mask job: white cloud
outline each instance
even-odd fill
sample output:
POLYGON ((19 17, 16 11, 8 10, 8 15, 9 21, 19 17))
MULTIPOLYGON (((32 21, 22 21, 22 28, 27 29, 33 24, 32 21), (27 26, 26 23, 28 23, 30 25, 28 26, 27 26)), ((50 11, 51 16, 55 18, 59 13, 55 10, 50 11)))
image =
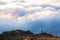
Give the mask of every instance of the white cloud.
MULTIPOLYGON (((28 27, 30 24, 30 22, 38 21, 39 20, 43 20, 45 23, 48 19, 49 22, 49 20, 53 20, 54 18, 58 17, 58 19, 60 19, 60 15, 59 12, 60 14, 60 9, 57 9, 59 7, 60 8, 60 1, 56 0, 23 0, 26 2, 22 2, 21 0, 0 0, 2 2, 8 3, 5 5, 0 5, 0 25, 16 26, 14 27, 18 28, 20 27, 21 28, 25 28, 26 30, 30 28, 28 27), (19 16, 22 14, 24 16, 19 16), (57 8, 55 8, 56 6, 57 8), (46 7, 43 7, 44 6, 46 7), (18 14, 18 12, 19 12, 19 13, 18 14), (27 27, 24 27, 25 26, 27 27)), ((42 29, 43 29, 43 28, 42 27, 42 29)))
POLYGON ((0 0, 0 1, 5 2, 11 2, 13 0, 0 0))
MULTIPOLYGON (((45 1, 44 0, 25 0, 26 2, 23 3, 19 2, 20 0, 16 0, 16 2, 12 2, 12 0, 6 0, 4 1, 4 0, 1 0, 2 2, 9 2, 6 5, 0 5, 0 10, 2 10, 3 14, 2 13, 0 13, 1 15, 0 18, 4 18, 5 19, 7 18, 7 19, 10 19, 10 20, 16 20, 17 22, 23 22, 24 21, 24 22, 30 19, 32 21, 32 20, 42 20, 43 19, 43 20, 47 18, 49 19, 49 18, 53 18, 54 16, 56 16, 56 15, 60 15, 59 13, 58 13, 59 11, 56 10, 54 7, 46 7, 44 8, 42 7, 43 4, 47 4, 48 3, 49 5, 56 6, 60 7, 60 5, 59 5, 60 3, 59 3, 60 1, 57 1, 57 0, 45 0, 45 1), (16 9, 20 9, 21 10, 22 9, 22 10, 25 10, 26 12, 25 15, 21 17, 20 16, 18 13, 15 12, 16 11, 16 9), (15 13, 16 15, 12 14, 15 13), (39 7, 38 5, 40 5, 39 7), (56 13, 55 11, 57 11, 56 13), (35 8, 34 5, 35 5, 35 8), (6 13, 5 13, 6 12, 6 13), (3 16, 2 16, 3 15, 3 16), (17 16, 18 15, 18 16, 17 16)), ((15 0, 13 0, 13 1, 15 1, 15 0)))
POLYGON ((56 0, 24 0, 22 1, 27 1, 23 3, 24 2, 20 2, 21 0, 0 0, 2 2, 6 2, 7 4, 8 5, 0 6, 1 9, 1 7, 4 8, 10 8, 11 6, 11 8, 24 7, 29 7, 29 8, 33 6, 34 5, 38 6, 36 5, 42 5, 46 4, 50 5, 54 7, 57 6, 55 7, 60 7, 60 1, 56 0), (17 2, 12 2, 12 1, 16 1, 17 2))
POLYGON ((13 10, 9 12, 7 11, 11 9, 9 9, 6 11, 4 11, 0 12, 0 18, 2 18, 6 19, 6 18, 11 20, 15 20, 21 23, 22 22, 24 21, 25 22, 30 19, 31 21, 38 20, 43 20, 52 18, 56 16, 60 15, 58 10, 57 12, 54 8, 48 7, 45 8, 41 10, 38 8, 36 9, 37 8, 34 9, 35 8, 32 9, 31 10, 35 9, 33 10, 35 11, 32 11, 32 14, 31 11, 30 12, 29 8, 27 12, 29 12, 25 14, 27 15, 22 16, 22 17, 18 15, 19 14, 14 12, 15 8, 14 10, 12 9, 10 10, 13 10), (14 13, 16 14, 13 14, 14 13))
MULTIPOLYGON (((48 4, 53 6, 60 7, 60 1, 57 0, 23 0, 23 1, 27 1, 23 3, 23 2, 20 2, 21 0, 0 0, 1 2, 7 2, 7 4, 6 5, 0 5, 0 10, 4 11, 3 11, 8 13, 9 10, 11 15, 13 11, 15 14, 18 14, 18 13, 15 13, 15 11, 14 10, 16 10, 18 8, 18 9, 26 10, 27 13, 26 13, 26 15, 24 16, 24 18, 27 18, 28 17, 28 18, 37 19, 37 18, 45 18, 45 17, 50 17, 49 15, 54 15, 53 13, 55 13, 56 9, 54 7, 45 7, 45 8, 42 7, 42 5, 44 5, 44 4, 48 4), (15 1, 14 3, 13 1, 15 1), (40 5, 39 7, 38 5, 40 5), (6 11, 6 9, 8 10, 6 11), (34 6, 34 5, 36 5, 34 6), (27 15, 27 17, 26 16, 27 15), (11 11, 12 10, 12 11, 11 11)), ((12 16, 10 15, 10 16, 12 16)), ((1 17, 1 16, 0 16, 1 17)), ((12 18, 12 17, 11 17, 12 18)), ((19 18, 20 18, 20 17, 19 18)), ((22 18, 22 17, 21 18, 22 18)))

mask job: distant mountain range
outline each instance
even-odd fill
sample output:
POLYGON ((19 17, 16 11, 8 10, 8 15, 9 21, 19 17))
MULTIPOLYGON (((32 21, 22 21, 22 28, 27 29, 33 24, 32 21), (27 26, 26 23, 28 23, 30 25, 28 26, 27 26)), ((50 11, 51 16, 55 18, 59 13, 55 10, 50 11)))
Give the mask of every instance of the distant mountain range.
POLYGON ((0 40, 60 40, 60 37, 55 36, 51 34, 44 32, 39 33, 41 34, 35 34, 29 31, 16 30, 11 31, 3 32, 4 33, 0 34, 0 40))

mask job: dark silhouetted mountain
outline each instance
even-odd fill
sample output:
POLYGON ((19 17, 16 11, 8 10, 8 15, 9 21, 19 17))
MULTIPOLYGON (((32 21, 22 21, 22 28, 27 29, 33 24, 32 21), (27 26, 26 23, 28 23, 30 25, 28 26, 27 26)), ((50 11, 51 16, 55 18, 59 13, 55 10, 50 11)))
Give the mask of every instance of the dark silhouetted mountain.
MULTIPOLYGON (((18 40, 19 38, 19 40, 23 38, 24 40, 27 39, 25 40, 30 40, 32 38, 38 40, 40 39, 38 38, 43 38, 41 39, 45 38, 58 38, 60 40, 60 38, 56 36, 54 36, 50 34, 45 32, 41 32, 40 34, 35 34, 29 31, 16 30, 11 31, 3 32, 0 36, 0 40, 18 40)), ((54 40, 55 39, 53 39, 53 40, 54 40)))

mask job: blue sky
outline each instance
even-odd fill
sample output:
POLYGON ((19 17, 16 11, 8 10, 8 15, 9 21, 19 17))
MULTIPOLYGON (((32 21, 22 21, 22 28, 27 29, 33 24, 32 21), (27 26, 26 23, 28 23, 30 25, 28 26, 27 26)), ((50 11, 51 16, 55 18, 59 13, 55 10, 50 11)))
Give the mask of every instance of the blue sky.
POLYGON ((5 31, 16 30, 20 29, 21 30, 29 30, 35 33, 40 33, 41 30, 51 33, 55 35, 60 35, 60 30, 59 32, 60 28, 60 0, 0 0, 0 33, 4 32, 5 31))

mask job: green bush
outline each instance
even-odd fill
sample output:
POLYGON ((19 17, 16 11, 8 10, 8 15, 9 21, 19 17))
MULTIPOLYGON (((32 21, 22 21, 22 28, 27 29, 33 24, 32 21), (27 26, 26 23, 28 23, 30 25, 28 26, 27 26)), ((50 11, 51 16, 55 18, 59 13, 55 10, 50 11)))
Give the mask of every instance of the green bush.
POLYGON ((32 40, 34 40, 34 38, 29 39, 32 40))
POLYGON ((22 38, 18 38, 15 40, 25 40, 22 38))
POLYGON ((32 38, 29 40, 36 40, 36 38, 32 38))

